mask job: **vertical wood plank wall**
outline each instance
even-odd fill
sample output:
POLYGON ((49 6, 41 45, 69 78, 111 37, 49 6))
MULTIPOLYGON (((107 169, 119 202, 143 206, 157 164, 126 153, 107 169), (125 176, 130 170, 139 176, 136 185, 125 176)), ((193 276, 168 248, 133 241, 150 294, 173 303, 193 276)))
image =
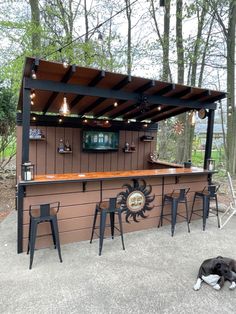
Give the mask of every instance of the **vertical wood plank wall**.
MULTIPOLYGON (((82 152, 81 142, 82 130, 78 128, 48 127, 39 126, 45 136, 46 140, 44 141, 30 140, 29 160, 35 165, 36 174, 67 173, 108 171, 125 170, 140 170, 148 168, 148 162, 147 162, 149 153, 156 150, 156 132, 132 131, 125 131, 121 130, 119 133, 119 151, 115 152, 82 152), (72 154, 59 154, 57 151, 58 144, 61 137, 64 142, 68 139, 72 149, 72 154), (126 140, 130 145, 133 141, 136 147, 136 152, 132 153, 124 153, 122 149, 124 147, 126 140), (144 142, 140 140, 140 137, 146 134, 154 136, 154 141, 150 142, 144 142)), ((20 169, 21 157, 20 159, 21 149, 21 137, 22 127, 18 126, 17 131, 18 136, 17 139, 17 169, 20 169)))
MULTIPOLYGON (((63 244, 85 240, 89 240, 91 234, 91 230, 95 205, 100 199, 100 187, 99 182, 88 182, 84 193, 82 190, 82 183, 52 183, 44 185, 30 186, 26 186, 26 195, 24 199, 23 226, 23 247, 25 252, 27 245, 27 241, 29 226, 29 204, 38 204, 46 202, 60 201, 61 207, 58 216, 59 230, 61 243, 63 244)), ((123 216, 123 222, 124 232, 129 232, 156 227, 158 225, 162 201, 162 177, 149 178, 145 181, 152 186, 152 194, 155 194, 155 199, 153 203, 154 207, 147 215, 147 219, 139 218, 140 222, 136 223, 131 220, 130 224, 126 223, 124 213, 123 216)), ((174 189, 184 187, 189 187, 190 191, 187 196, 188 198, 188 207, 190 212, 192 203, 194 192, 201 190, 204 186, 208 185, 207 179, 207 175, 195 174, 197 175, 186 176, 182 175, 177 184, 174 177, 165 177, 164 193, 170 192, 174 189)), ((131 180, 127 178, 126 180, 117 179, 103 182, 103 191, 102 198, 105 200, 112 196, 116 196, 122 189, 122 184, 127 183, 133 184, 131 180)), ((52 245, 51 233, 48 223, 39 224, 36 248, 47 247, 52 245)), ((180 204, 179 213, 185 214, 184 204, 180 204)), ((171 212, 169 205, 165 207, 165 213, 171 212)), ((202 228, 202 221, 199 219, 199 228, 202 228)), ((175 231, 178 232, 178 224, 175 231)), ((97 244, 94 248, 97 252, 97 244)), ((184 220, 180 217, 178 221, 184 220)), ((110 230, 107 230, 108 236, 110 230)), ((159 232, 158 228, 155 232, 159 232)), ((195 216, 193 219, 199 217, 195 216)))

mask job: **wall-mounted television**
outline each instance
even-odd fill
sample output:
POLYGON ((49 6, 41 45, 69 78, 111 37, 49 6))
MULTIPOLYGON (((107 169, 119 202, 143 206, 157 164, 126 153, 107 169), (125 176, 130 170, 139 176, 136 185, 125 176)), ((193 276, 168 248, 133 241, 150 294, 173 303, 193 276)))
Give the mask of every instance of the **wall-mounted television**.
POLYGON ((119 132, 98 131, 83 130, 83 137, 82 144, 83 150, 90 151, 117 151, 119 147, 119 132))

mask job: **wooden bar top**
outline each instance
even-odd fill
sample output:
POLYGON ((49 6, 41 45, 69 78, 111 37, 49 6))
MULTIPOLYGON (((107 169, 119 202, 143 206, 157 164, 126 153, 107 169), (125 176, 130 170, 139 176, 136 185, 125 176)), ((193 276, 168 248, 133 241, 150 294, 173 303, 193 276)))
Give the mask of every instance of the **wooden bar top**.
POLYGON ((20 181, 19 184, 24 185, 44 184, 51 183, 76 182, 96 181, 111 180, 119 178, 136 178, 153 177, 160 176, 158 177, 169 176, 194 175, 201 174, 210 174, 216 171, 210 171, 195 167, 190 168, 171 168, 161 169, 139 170, 123 171, 101 172, 77 173, 56 174, 40 175, 35 176, 35 179, 31 181, 20 181))

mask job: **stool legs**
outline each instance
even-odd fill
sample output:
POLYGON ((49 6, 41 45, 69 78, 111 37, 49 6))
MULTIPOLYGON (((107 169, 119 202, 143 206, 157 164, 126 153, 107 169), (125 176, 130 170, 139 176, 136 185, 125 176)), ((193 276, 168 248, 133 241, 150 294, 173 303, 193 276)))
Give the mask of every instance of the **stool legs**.
POLYGON ((50 223, 52 235, 54 246, 55 250, 56 248, 56 239, 54 230, 52 221, 50 219, 50 223))
POLYGON ((218 202, 217 195, 215 195, 216 208, 216 212, 218 224, 218 228, 220 228, 219 212, 218 207, 218 202))
POLYGON ((176 223, 177 212, 178 202, 176 199, 173 199, 172 203, 171 214, 171 236, 175 235, 174 234, 175 227, 176 223))
POLYGON ((56 246, 58 250, 58 253, 60 262, 62 262, 61 251, 60 246, 60 242, 59 235, 58 226, 57 217, 55 217, 57 216, 53 217, 52 221, 53 231, 54 233, 56 246))
POLYGON ((37 232, 37 227, 38 223, 36 221, 32 220, 31 222, 30 235, 29 248, 30 246, 30 262, 29 269, 33 268, 32 267, 34 254, 35 247, 35 244, 37 232))
POLYGON ((122 221, 121 210, 118 210, 118 215, 119 225, 121 238, 123 250, 125 250, 124 241, 123 236, 123 232, 122 221))
POLYGON ((96 205, 94 216, 93 224, 91 236, 90 241, 91 244, 93 239, 94 233, 96 222, 97 217, 98 213, 98 209, 96 205))
POLYGON ((185 199, 185 202, 186 214, 187 226, 189 234, 190 232, 189 221, 188 214, 188 210, 187 199, 185 199))
POLYGON ((110 219, 111 233, 112 239, 114 239, 114 227, 115 213, 114 212, 110 212, 110 219))
POLYGON ((194 196, 192 207, 190 216, 189 221, 190 224, 191 220, 193 212, 195 201, 196 197, 196 193, 194 196))
POLYGON ((158 225, 158 228, 163 225, 163 214, 165 203, 165 196, 162 204, 161 213, 158 225))
POLYGON ((99 245, 99 256, 101 255, 103 244, 104 235, 106 222, 106 216, 107 212, 106 211, 102 211, 100 215, 100 230, 99 245))
POLYGON ((208 216, 209 208, 209 197, 208 195, 204 195, 203 198, 203 231, 205 231, 206 221, 206 220, 208 216))

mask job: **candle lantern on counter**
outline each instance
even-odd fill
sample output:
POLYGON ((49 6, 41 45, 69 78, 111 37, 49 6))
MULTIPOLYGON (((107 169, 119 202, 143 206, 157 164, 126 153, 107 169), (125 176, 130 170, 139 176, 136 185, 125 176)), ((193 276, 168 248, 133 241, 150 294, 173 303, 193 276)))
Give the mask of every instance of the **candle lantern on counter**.
POLYGON ((207 159, 207 170, 211 171, 215 170, 215 160, 213 159, 207 159))
POLYGON ((30 162, 24 162, 26 163, 22 164, 22 179, 25 181, 29 181, 34 180, 34 165, 30 162))

